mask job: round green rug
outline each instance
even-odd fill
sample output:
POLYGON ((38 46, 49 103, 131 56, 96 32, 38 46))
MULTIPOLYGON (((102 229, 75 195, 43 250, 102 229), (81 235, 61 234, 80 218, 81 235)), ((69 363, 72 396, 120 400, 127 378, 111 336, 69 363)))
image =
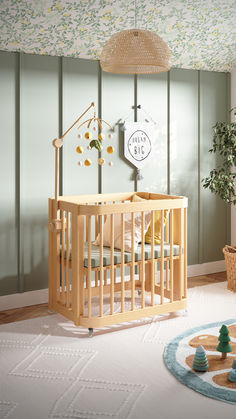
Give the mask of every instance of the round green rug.
POLYGON ((166 366, 181 383, 202 394, 209 397, 232 404, 236 404, 236 383, 228 380, 233 361, 236 357, 236 319, 231 319, 221 322, 211 323, 190 329, 174 338, 166 347, 164 353, 164 358, 166 366), (229 335, 231 340, 232 352, 230 352, 224 361, 221 357, 221 353, 216 350, 218 343, 219 330, 223 324, 227 325, 229 331, 229 335), (205 372, 197 372, 192 369, 192 363, 195 355, 196 349, 200 344, 205 348, 209 364, 209 369, 205 372))

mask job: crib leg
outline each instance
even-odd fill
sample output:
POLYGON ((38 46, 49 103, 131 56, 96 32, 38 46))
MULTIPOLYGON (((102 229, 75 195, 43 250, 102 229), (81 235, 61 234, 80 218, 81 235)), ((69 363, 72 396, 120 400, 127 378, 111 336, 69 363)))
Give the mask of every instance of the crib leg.
POLYGON ((94 336, 93 335, 93 328, 88 328, 89 336, 90 337, 94 336))

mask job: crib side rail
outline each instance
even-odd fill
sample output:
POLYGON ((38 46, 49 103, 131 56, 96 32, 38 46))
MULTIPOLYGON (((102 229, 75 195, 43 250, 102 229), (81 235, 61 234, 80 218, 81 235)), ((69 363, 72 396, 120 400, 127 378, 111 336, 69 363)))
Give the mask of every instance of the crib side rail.
POLYGON ((120 201, 131 200, 131 199, 134 194, 135 193, 129 192, 126 192, 122 193, 118 193, 96 194, 83 195, 67 196, 62 196, 58 198, 60 202, 70 203, 74 204, 79 205, 87 203, 94 203, 107 202, 120 201))
MULTIPOLYGON (((99 215, 110 214, 127 213, 156 210, 163 210, 187 208, 188 204, 188 199, 184 197, 179 199, 151 200, 146 200, 142 202, 130 202, 118 203, 106 205, 78 205, 78 215, 99 215)), ((59 202, 59 208, 65 205, 65 203, 61 204, 59 202)))

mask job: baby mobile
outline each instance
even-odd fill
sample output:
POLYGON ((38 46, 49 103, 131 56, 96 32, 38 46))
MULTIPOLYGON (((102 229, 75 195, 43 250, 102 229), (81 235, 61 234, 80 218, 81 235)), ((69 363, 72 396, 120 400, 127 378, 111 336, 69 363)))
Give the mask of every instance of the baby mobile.
MULTIPOLYGON (((84 137, 89 143, 87 146, 87 150, 90 151, 95 148, 99 153, 103 150, 103 146, 105 138, 105 134, 103 132, 103 124, 105 124, 109 127, 111 131, 115 131, 110 124, 104 120, 97 117, 96 114, 96 109, 94 104, 94 113, 93 117, 88 119, 82 123, 78 127, 78 131, 83 125, 87 124, 88 131, 85 132, 84 137), (93 130, 94 134, 91 132, 93 130), (95 135, 95 138, 92 137, 95 135)), ((91 158, 86 158, 83 163, 83 160, 79 160, 78 163, 79 166, 84 166, 88 167, 92 165, 92 161, 91 158)), ((113 145, 108 145, 106 149, 108 155, 112 155, 115 151, 113 145)), ((84 148, 81 144, 76 147, 76 152, 81 155, 84 153, 84 148)), ((104 157, 98 157, 97 163, 101 166, 105 165, 106 161, 104 157)), ((112 134, 109 132, 107 136, 110 141, 112 138, 112 134)), ((83 136, 80 132, 77 139, 82 140, 83 136)), ((113 164, 112 160, 107 163, 111 167, 113 164)))

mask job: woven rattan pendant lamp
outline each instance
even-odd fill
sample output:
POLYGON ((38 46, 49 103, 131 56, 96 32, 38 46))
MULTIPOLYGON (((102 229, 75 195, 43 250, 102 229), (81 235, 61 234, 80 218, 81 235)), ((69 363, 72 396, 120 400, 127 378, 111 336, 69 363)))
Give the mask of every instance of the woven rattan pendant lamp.
POLYGON ((167 45, 162 38, 153 32, 136 28, 136 0, 135 2, 135 28, 133 29, 124 30, 113 35, 104 46, 101 54, 100 63, 102 69, 107 72, 122 74, 138 74, 159 73, 167 71, 170 69, 170 62, 171 54, 167 45))

